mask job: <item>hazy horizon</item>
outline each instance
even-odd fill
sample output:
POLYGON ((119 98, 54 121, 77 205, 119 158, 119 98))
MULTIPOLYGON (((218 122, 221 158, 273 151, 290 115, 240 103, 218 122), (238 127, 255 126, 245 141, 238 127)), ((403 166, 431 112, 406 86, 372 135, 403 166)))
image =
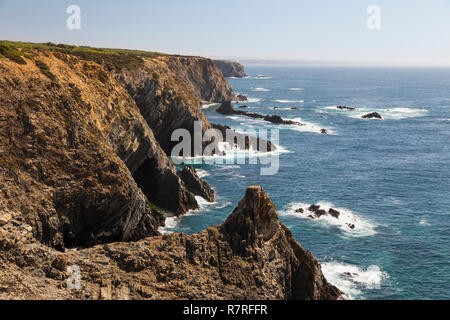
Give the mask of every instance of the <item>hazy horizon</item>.
POLYGON ((216 2, 203 0, 188 3, 180 0, 165 1, 152 1, 136 0, 131 4, 118 1, 101 1, 71 0, 55 1, 0 0, 0 39, 15 41, 62 43, 98 47, 135 49, 185 55, 191 55, 239 61, 273 61, 285 63, 331 65, 416 66, 450 66, 450 45, 446 40, 450 38, 450 0, 434 0, 426 2, 418 0, 379 1, 350 0, 343 3, 327 0, 313 2, 287 0, 282 3, 260 0, 216 2), (77 5, 81 10, 81 30, 70 30, 65 26, 69 15, 66 11, 69 5, 77 5), (380 10, 379 29, 369 29, 366 21, 372 17, 366 9, 375 4, 380 10))

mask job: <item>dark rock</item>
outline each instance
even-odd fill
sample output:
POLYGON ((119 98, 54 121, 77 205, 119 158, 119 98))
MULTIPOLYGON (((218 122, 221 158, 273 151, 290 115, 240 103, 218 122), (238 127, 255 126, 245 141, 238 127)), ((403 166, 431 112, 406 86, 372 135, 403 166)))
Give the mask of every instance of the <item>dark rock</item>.
POLYGON ((295 212, 298 213, 304 213, 304 209, 302 208, 298 208, 300 209, 296 209, 295 212))
POLYGON ((328 214, 336 218, 339 218, 340 214, 340 212, 332 208, 330 208, 328 212, 328 214))
POLYGON ((238 107, 240 108, 248 108, 248 106, 244 105, 240 106, 238 107))
POLYGON ((321 131, 321 134, 326 134, 324 135, 329 134, 329 131, 327 129, 321 129, 320 133, 321 131))
POLYGON ((292 107, 289 109, 294 110, 299 110, 299 108, 297 107, 292 107))
POLYGON ((350 229, 355 229, 355 225, 350 223, 347 224, 350 229))
POLYGON ((248 97, 242 94, 239 94, 235 96, 235 101, 239 101, 242 102, 248 101, 248 97))
POLYGON ((215 110, 219 113, 227 115, 234 114, 235 112, 232 103, 229 101, 221 104, 221 106, 217 109, 215 110))
POLYGON ((268 152, 276 150, 276 146, 271 143, 271 142, 267 140, 246 135, 236 132, 228 126, 224 126, 219 124, 212 124, 213 128, 220 131, 225 140, 226 139, 227 131, 231 130, 235 138, 234 141, 236 145, 239 140, 245 140, 245 150, 249 150, 251 147, 253 150, 266 151, 268 152))
POLYGON ((337 106, 338 109, 343 110, 348 110, 352 111, 357 109, 356 108, 345 106, 337 106))
POLYGON ((327 215, 327 212, 326 211, 322 209, 319 209, 315 211, 316 216, 320 218, 321 216, 326 215, 327 215))
POLYGON ((373 112, 362 116, 362 118, 367 119, 383 119, 381 115, 380 114, 376 112, 373 112))
POLYGON ((194 167, 188 166, 177 172, 178 176, 179 176, 186 186, 188 190, 189 190, 195 195, 200 196, 210 202, 214 202, 215 193, 212 187, 205 181, 201 180, 198 176, 194 167))
POLYGON ((314 212, 315 212, 320 209, 320 205, 314 204, 312 205, 308 208, 309 211, 314 212))

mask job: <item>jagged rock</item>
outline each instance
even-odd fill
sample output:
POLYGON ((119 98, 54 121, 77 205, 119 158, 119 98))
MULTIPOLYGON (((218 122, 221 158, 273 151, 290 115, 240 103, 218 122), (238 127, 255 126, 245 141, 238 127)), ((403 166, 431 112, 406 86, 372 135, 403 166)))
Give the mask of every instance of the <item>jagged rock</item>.
POLYGON ((177 172, 178 175, 185 184, 188 189, 194 194, 203 198, 210 202, 214 202, 214 197, 215 193, 212 187, 205 181, 201 180, 198 176, 194 167, 188 166, 177 172))
POLYGON ((362 116, 362 118, 369 119, 383 119, 381 115, 380 114, 376 112, 373 112, 362 116))
POLYGON ((298 213, 304 213, 304 209, 302 208, 298 208, 300 209, 296 209, 295 212, 298 213))
POLYGON ((248 97, 242 94, 237 94, 239 95, 236 95, 234 100, 237 101, 243 102, 248 101, 248 97))
POLYGON ((319 218, 324 215, 327 215, 327 212, 326 211, 322 209, 319 209, 315 211, 315 215, 319 218))
POLYGON ((247 76, 245 72, 244 67, 242 64, 235 62, 219 60, 214 60, 214 64, 218 67, 225 77, 232 77, 243 78, 247 76))
POLYGON ((341 291, 327 282, 316 259, 295 240, 289 230, 280 222, 274 205, 261 187, 248 187, 246 194, 223 225, 211 227, 194 235, 178 233, 154 237, 131 243, 113 243, 62 253, 41 244, 21 231, 21 223, 17 221, 10 229, 0 228, 0 287, 5 287, 9 290, 0 290, 0 299, 166 299, 186 299, 190 300, 207 299, 281 299, 334 300, 346 297, 341 291), (71 290, 63 285, 69 275, 60 271, 74 265, 80 267, 82 280, 80 290, 71 290))
POLYGON ((231 101, 229 101, 221 104, 221 106, 217 109, 215 110, 219 113, 227 115, 234 114, 235 112, 233 107, 231 101))
POLYGON ((315 204, 311 205, 308 209, 309 211, 314 212, 315 212, 320 209, 320 205, 316 205, 315 204))
POLYGON ((326 134, 324 135, 329 134, 329 131, 327 129, 321 129, 320 133, 321 131, 321 134, 326 134))
POLYGON ((331 207, 328 211, 328 214, 336 218, 339 218, 340 214, 340 212, 332 208, 331 207))

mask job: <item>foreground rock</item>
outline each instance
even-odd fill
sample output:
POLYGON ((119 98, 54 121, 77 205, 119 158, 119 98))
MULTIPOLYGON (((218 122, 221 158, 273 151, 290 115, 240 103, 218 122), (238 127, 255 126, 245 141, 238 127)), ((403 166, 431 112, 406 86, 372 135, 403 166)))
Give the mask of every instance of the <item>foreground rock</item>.
POLYGON ((380 114, 376 112, 373 112, 362 116, 362 118, 367 119, 383 119, 381 115, 380 114))
POLYGON ((112 243, 91 248, 61 253, 39 243, 32 237, 27 224, 17 219, 0 228, 0 299, 308 299, 322 299, 333 300, 345 297, 341 291, 327 282, 316 259, 293 238, 291 232, 280 222, 274 206, 261 187, 249 187, 244 197, 223 225, 211 227, 195 235, 175 234, 154 237, 131 243, 112 243), (76 265, 80 268, 81 286, 72 290, 67 288, 67 267, 76 265))

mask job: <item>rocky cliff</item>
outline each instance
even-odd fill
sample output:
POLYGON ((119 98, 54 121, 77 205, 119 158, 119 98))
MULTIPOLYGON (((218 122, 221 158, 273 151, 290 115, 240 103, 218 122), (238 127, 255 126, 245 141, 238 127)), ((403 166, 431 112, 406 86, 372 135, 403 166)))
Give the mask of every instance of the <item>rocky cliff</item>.
POLYGON ((322 299, 333 300, 342 298, 343 294, 335 287, 329 284, 322 274, 320 265, 313 256, 296 242, 287 228, 279 222, 275 207, 261 187, 249 187, 244 197, 223 225, 211 227, 197 234, 189 235, 178 233, 148 238, 134 243, 111 243, 81 250, 62 253, 37 243, 23 224, 14 219, 0 227, 0 299, 19 299, 32 297, 36 299, 302 299, 313 300, 322 299), (81 281, 79 289, 69 290, 66 283, 68 266, 79 266, 81 281))
POLYGON ((188 127, 194 117, 206 120, 197 103, 196 92, 180 81, 165 61, 168 57, 147 53, 48 45, 20 44, 20 48, 0 43, 0 298, 29 299, 212 299, 216 298, 257 299, 338 299, 342 293, 326 281, 316 260, 294 240, 287 228, 279 222, 274 205, 260 187, 250 187, 243 199, 223 225, 210 228, 195 235, 175 234, 161 236, 157 228, 164 226, 165 214, 160 207, 179 215, 197 207, 196 195, 214 201, 214 192, 208 184, 200 179, 193 168, 185 168, 178 172, 152 133, 153 124, 162 142, 167 127, 188 127), (79 289, 68 289, 69 265, 80 269, 82 282, 79 289))
POLYGON ((232 77, 243 78, 247 76, 245 72, 244 66, 242 64, 235 62, 219 60, 214 60, 214 64, 218 67, 225 77, 232 77))
POLYGON ((42 242, 57 248, 77 246, 88 246, 101 242, 134 240, 147 236, 158 234, 157 228, 164 224, 164 216, 154 204, 179 214, 198 207, 194 196, 177 175, 175 167, 157 143, 150 128, 140 114, 137 106, 120 83, 97 64, 59 53, 42 52, 24 59, 24 65, 0 57, 0 123, 0 201, 2 210, 13 216, 19 216, 33 228, 34 235, 42 242))

